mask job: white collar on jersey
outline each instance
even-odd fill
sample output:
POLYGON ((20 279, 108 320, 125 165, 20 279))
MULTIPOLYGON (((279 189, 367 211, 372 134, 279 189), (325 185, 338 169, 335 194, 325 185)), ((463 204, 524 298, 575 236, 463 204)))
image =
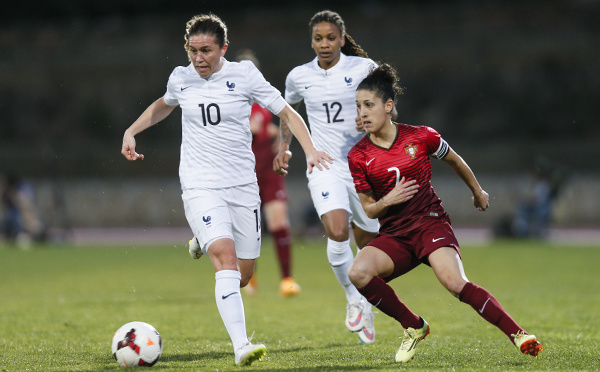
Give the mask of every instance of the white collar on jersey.
POLYGON ((201 77, 195 69, 192 62, 187 67, 188 72, 193 76, 206 80, 206 81, 213 80, 219 76, 222 72, 228 68, 229 61, 224 58, 226 57, 221 57, 220 62, 222 65, 220 69, 216 72, 212 74, 207 78, 205 78, 201 77))
POLYGON ((342 68, 339 66, 342 66, 348 57, 343 53, 340 52, 340 58, 338 62, 333 66, 330 68, 326 70, 322 68, 321 68, 318 62, 318 57, 317 55, 313 61, 313 65, 316 70, 321 72, 324 76, 329 75, 336 70, 342 68))

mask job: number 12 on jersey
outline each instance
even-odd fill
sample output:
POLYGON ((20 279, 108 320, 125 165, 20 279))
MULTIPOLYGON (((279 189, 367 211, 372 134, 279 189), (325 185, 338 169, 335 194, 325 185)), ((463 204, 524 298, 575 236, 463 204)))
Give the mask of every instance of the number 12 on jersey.
POLYGON ((342 122, 345 120, 342 118, 338 118, 339 115, 342 109, 342 107, 341 103, 337 102, 333 102, 330 104, 326 103, 322 103, 325 108, 327 117, 327 123, 338 122, 342 122), (333 114, 333 119, 332 121, 331 114, 333 114), (331 108, 331 112, 330 114, 330 110, 331 108))

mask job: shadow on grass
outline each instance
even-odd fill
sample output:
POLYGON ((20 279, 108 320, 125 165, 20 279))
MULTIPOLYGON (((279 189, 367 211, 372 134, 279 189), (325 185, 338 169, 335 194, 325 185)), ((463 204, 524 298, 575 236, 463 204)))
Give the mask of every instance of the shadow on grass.
MULTIPOLYGON (((360 366, 337 364, 335 366, 324 364, 322 360, 316 360, 312 366, 298 367, 258 368, 262 371, 347 371, 370 370, 378 370, 382 368, 391 368, 395 366, 394 362, 389 365, 367 366, 360 366)), ((161 362, 165 363, 172 362, 189 362, 205 360, 215 360, 224 359, 233 361, 233 352, 212 351, 207 352, 193 353, 187 353, 173 354, 161 357, 161 362)), ((320 347, 310 346, 304 346, 285 348, 268 348, 267 356, 271 356, 292 353, 302 353, 314 351, 322 351, 328 349, 348 348, 348 345, 343 343, 335 343, 320 347)), ((256 363, 256 367, 260 367, 260 363, 256 363)), ((357 345, 357 349, 363 346, 357 345)))
POLYGON ((166 362, 186 362, 202 360, 216 360, 220 359, 233 358, 233 352, 209 351, 210 352, 198 353, 188 353, 163 355, 161 358, 161 361, 166 362))

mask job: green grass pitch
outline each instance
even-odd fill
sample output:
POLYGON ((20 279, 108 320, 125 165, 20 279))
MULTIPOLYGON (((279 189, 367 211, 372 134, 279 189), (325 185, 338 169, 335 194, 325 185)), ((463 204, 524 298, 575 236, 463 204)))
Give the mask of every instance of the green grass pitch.
POLYGON ((520 325, 538 337, 545 349, 537 359, 520 354, 502 333, 444 290, 428 267, 422 266, 391 283, 401 299, 431 324, 431 335, 419 345, 415 358, 405 366, 394 363, 394 357, 402 332, 398 324, 383 314, 376 313, 376 344, 367 346, 360 344, 357 337, 344 329, 345 298, 327 262, 324 239, 294 241, 293 271, 303 291, 298 297, 283 299, 278 294, 279 272, 270 238, 266 237, 257 267, 259 291, 255 296, 244 295, 248 335, 267 346, 266 358, 248 367, 235 367, 232 348, 214 302, 214 273, 207 256, 197 260, 190 259, 185 245, 149 246, 131 245, 83 247, 63 246, 40 246, 27 251, 0 245, 0 371, 99 371, 120 369, 109 351, 112 334, 124 323, 136 320, 148 322, 157 328, 164 341, 163 355, 153 370, 220 371, 254 370, 277 371, 420 371, 443 370, 477 371, 540 370, 564 371, 600 370, 600 247, 564 246, 539 242, 497 242, 485 246, 463 245, 462 250, 467 276, 493 293, 520 325))

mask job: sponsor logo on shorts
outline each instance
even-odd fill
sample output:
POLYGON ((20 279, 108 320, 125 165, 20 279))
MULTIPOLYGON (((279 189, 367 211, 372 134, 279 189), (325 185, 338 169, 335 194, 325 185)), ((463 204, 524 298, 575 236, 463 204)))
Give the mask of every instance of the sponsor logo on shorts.
POLYGON ((322 195, 324 199, 328 199, 329 195, 329 191, 324 191, 323 190, 322 195))
POLYGON ((442 238, 434 238, 433 237, 432 242, 436 242, 440 240, 445 239, 445 237, 440 237, 442 238))
POLYGON ((211 216, 203 216, 202 218, 204 222, 207 225, 205 226, 210 226, 211 224, 211 220, 212 220, 211 216))

